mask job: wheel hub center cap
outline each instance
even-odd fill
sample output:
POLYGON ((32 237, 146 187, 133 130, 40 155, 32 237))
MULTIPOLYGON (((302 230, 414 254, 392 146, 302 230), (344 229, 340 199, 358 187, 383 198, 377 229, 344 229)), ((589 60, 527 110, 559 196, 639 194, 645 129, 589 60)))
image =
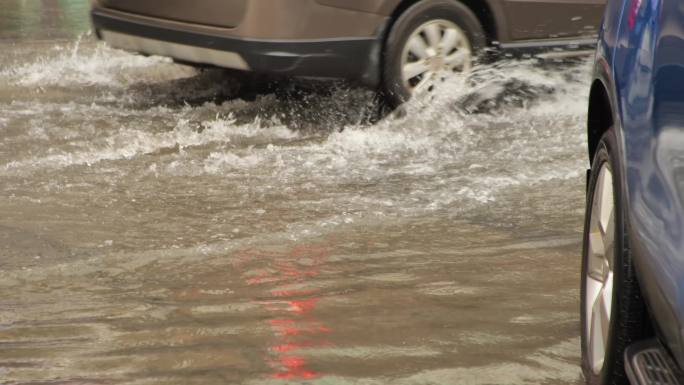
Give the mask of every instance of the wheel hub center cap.
POLYGON ((440 71, 443 67, 445 63, 445 61, 443 57, 438 55, 431 58, 430 63, 430 67, 431 71, 435 72, 440 71))

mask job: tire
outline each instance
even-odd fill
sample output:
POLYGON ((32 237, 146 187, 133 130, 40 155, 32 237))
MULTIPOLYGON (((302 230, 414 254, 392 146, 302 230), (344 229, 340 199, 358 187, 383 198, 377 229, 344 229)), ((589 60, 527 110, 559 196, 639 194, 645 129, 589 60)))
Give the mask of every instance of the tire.
POLYGON ((583 240, 580 312, 581 318, 582 369, 587 385, 629 385, 625 372, 623 355, 625 348, 637 340, 645 339, 652 334, 646 307, 642 298, 634 267, 629 245, 628 228, 628 221, 625 214, 621 185, 621 171, 617 150, 617 141, 615 131, 611 128, 603 136, 598 146, 593 162, 589 181, 583 240), (599 281, 589 276, 597 276, 596 268, 599 264, 596 255, 600 254, 601 246, 605 257, 602 261, 609 260, 612 252, 612 289, 609 294, 605 289, 606 285, 594 296, 599 281), (608 328, 604 333, 603 354, 594 341, 598 341, 596 329, 590 327, 589 323, 596 319, 597 309, 601 303, 606 303, 606 298, 610 298, 610 306, 603 306, 610 309, 608 328), (613 201, 613 226, 607 225, 605 210, 600 210, 596 207, 605 207, 608 197, 613 201), (612 195, 605 187, 609 181, 612 187, 612 195), (607 240, 611 234, 613 237, 612 248, 607 240), (600 236, 599 226, 604 229, 605 236, 600 236), (607 170, 609 174, 601 174, 607 170), (602 211, 603 215, 599 215, 598 211, 602 211))
MULTIPOLYGON (((409 39, 425 25, 432 22, 439 23, 444 22, 444 27, 455 26, 458 33, 462 33, 466 39, 467 47, 470 52, 469 59, 469 64, 486 45, 485 33, 475 14, 468 8, 456 0, 424 0, 416 3, 405 10, 391 27, 385 44, 382 68, 382 92, 386 100, 391 107, 396 107, 410 99, 413 90, 406 85, 403 76, 403 60, 409 39)), ((434 67, 439 67, 441 62, 437 63, 433 62, 434 67)), ((443 32, 442 39, 447 35, 443 32)))

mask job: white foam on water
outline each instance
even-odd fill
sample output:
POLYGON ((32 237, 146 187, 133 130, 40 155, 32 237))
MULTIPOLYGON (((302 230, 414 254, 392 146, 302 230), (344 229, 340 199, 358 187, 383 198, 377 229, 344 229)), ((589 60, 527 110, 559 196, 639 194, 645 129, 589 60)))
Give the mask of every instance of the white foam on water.
MULTIPOLYGON (((8 159, 0 168, 0 174, 19 175, 34 171, 104 163, 123 160, 138 162, 141 156, 162 152, 169 155, 143 168, 156 176, 183 177, 190 176, 211 178, 248 175, 267 190, 293 189, 306 185, 334 191, 338 185, 361 183, 396 189, 395 183, 405 186, 405 193, 385 196, 375 191, 362 202, 349 195, 344 199, 366 210, 382 201, 383 209, 405 214, 415 210, 434 210, 462 203, 463 207, 495 202, 502 192, 551 181, 581 178, 584 166, 586 100, 590 67, 588 62, 555 68, 529 61, 503 61, 476 69, 469 79, 455 79, 430 95, 413 100, 405 106, 403 114, 394 114, 373 125, 363 124, 360 118, 340 131, 327 127, 339 116, 359 113, 358 105, 345 108, 344 100, 354 99, 354 91, 342 90, 307 100, 303 106, 291 105, 268 96, 259 98, 254 102, 230 101, 217 105, 135 108, 135 97, 118 106, 109 105, 112 98, 98 99, 88 105, 73 103, 51 106, 14 106, 12 115, 38 113, 44 108, 73 116, 74 125, 51 127, 32 126, 27 132, 29 140, 43 140, 53 132, 65 132, 61 137, 66 143, 53 146, 42 155, 21 159, 8 159), (297 111, 319 116, 320 131, 300 131, 281 121, 274 110, 292 108, 296 127, 297 111), (112 128, 95 134, 93 120, 103 116, 113 119, 112 128), (246 123, 243 115, 252 113, 246 123)), ((173 66, 163 59, 137 56, 110 49, 101 43, 84 50, 78 42, 70 46, 56 48, 58 53, 0 72, 0 77, 10 76, 20 86, 59 86, 75 88, 89 83, 124 91, 124 95, 136 92, 133 86, 154 77, 158 67, 173 66)), ((201 92, 189 87, 188 92, 201 92)))
MULTIPOLYGON (((340 132, 334 132, 321 142, 311 141, 304 146, 274 145, 235 152, 214 152, 203 160, 204 167, 198 167, 193 171, 218 174, 242 168, 275 170, 269 177, 277 179, 276 185, 295 183, 304 179, 324 184, 350 182, 354 180, 382 181, 395 176, 408 176, 414 178, 429 178, 434 191, 430 192, 431 207, 435 208, 465 199, 483 203, 494 201, 499 192, 514 187, 577 178, 582 175, 584 159, 578 156, 585 143, 583 125, 586 106, 582 98, 573 98, 568 102, 568 93, 585 94, 584 84, 569 82, 552 71, 538 73, 521 63, 510 63, 502 68, 483 70, 490 81, 479 84, 479 88, 498 88, 495 93, 487 94, 484 100, 498 97, 507 91, 505 83, 513 79, 536 89, 553 89, 549 97, 534 101, 527 106, 510 108, 504 107, 489 113, 469 114, 456 107, 454 101, 477 92, 468 87, 451 89, 428 102, 419 100, 409 104, 405 117, 390 117, 373 126, 351 126, 340 132)), ((587 66, 581 65, 574 71, 581 72, 587 66)))
POLYGON ((36 61, 29 63, 21 63, 0 71, 0 80, 16 85, 27 87, 48 87, 53 86, 72 87, 80 85, 103 85, 111 87, 123 87, 135 80, 140 81, 145 79, 135 75, 135 71, 165 64, 171 63, 170 59, 158 57, 147 57, 140 55, 130 54, 123 51, 110 48, 103 43, 93 44, 91 35, 82 35, 76 42, 65 45, 55 45, 47 55, 39 57, 36 61))
MULTIPOLYGON (((93 165, 103 161, 112 161, 133 158, 140 155, 155 153, 157 151, 176 148, 180 151, 190 147, 203 146, 216 143, 229 143, 233 140, 243 138, 260 138, 264 140, 289 139, 296 137, 295 133, 281 125, 262 130, 259 118, 248 124, 237 125, 231 116, 194 125, 187 119, 181 118, 171 131, 155 132, 147 125, 142 125, 138 128, 122 127, 111 135, 98 138, 78 138, 69 144, 69 151, 58 150, 47 156, 11 161, 0 167, 6 172, 17 173, 39 169, 53 169, 81 165, 93 165)), ((44 139, 45 133, 44 129, 30 126, 28 133, 33 138, 36 132, 42 132, 38 139, 44 139)), ((161 115, 169 111, 161 106, 155 112, 161 115)), ((62 129, 62 136, 66 137, 66 132, 62 129)), ((98 108, 93 108, 92 113, 96 113, 98 108)))

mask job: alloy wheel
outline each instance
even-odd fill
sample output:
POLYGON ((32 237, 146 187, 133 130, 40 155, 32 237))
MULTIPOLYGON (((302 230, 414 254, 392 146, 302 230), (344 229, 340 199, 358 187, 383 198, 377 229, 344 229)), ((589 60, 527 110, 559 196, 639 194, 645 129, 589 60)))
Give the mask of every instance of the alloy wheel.
POLYGON ((437 80, 443 80, 450 74, 469 71, 472 65, 472 49, 468 37, 464 31, 451 21, 439 19, 427 22, 418 27, 410 36, 403 50, 401 68, 403 86, 415 93, 430 90, 437 80))
POLYGON ((585 328, 588 359, 592 371, 598 375, 603 368, 606 354, 611 322, 614 282, 615 238, 615 206, 613 176, 608 161, 601 166, 594 190, 589 227, 585 287, 585 328))

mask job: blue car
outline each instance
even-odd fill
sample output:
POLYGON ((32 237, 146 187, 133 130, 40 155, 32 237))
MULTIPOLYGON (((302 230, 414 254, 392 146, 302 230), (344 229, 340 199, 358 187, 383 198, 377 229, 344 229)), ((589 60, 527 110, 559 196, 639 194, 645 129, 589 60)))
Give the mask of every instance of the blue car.
POLYGON ((595 60, 589 105, 588 128, 588 147, 591 164, 588 180, 582 267, 581 302, 582 367, 587 384, 684 384, 682 369, 684 365, 684 2, 676 0, 610 0, 606 9, 595 60))

